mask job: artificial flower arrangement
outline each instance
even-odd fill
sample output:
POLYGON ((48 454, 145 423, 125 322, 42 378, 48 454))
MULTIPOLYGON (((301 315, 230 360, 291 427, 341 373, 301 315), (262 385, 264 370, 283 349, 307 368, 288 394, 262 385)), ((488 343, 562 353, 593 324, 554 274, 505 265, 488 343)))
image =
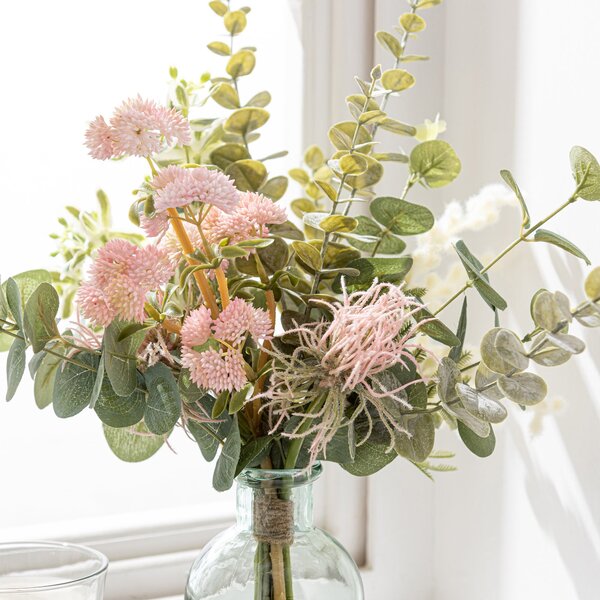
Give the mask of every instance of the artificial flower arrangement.
MULTIPOLYGON (((437 139, 445 125, 438 120, 414 128, 385 112, 389 97, 408 93, 416 81, 405 66, 428 57, 406 53, 408 44, 427 26, 421 12, 442 0, 411 0, 394 33, 379 30, 375 37, 391 55, 391 68, 374 67, 367 80, 356 78, 357 91, 346 98, 350 118, 329 129, 330 152, 312 146, 305 153, 303 167, 290 170, 289 176, 303 187, 303 196, 286 204, 282 199, 289 183, 285 176, 268 176, 267 163, 285 154, 281 151, 258 161, 250 148, 268 121, 269 92, 262 91, 242 102, 242 82, 255 67, 255 49, 236 44, 247 23, 248 6, 237 10, 218 0, 209 5, 223 19, 229 42, 213 41, 207 48, 226 58, 226 75, 196 83, 180 79, 173 67, 174 96, 166 107, 138 97, 123 102, 108 120, 98 116, 90 125, 84 140, 92 157, 101 160, 137 157, 148 162, 148 177, 138 185, 129 216, 143 233, 112 233, 108 198, 99 192, 100 212, 85 212, 69 206, 71 221, 63 218, 57 253, 66 263, 63 272, 29 271, 5 280, 0 291, 0 346, 7 351, 7 399, 11 400, 24 373, 28 348, 36 403, 41 408, 51 405, 58 418, 73 417, 89 406, 100 417, 111 450, 124 461, 139 461, 151 457, 167 440, 174 427, 184 427, 208 461, 216 459, 213 487, 225 491, 245 468, 309 470, 317 461, 333 461, 355 476, 371 475, 400 456, 427 474, 452 467, 439 461, 452 455, 434 450, 436 429, 445 425, 455 429, 467 447, 478 456, 488 456, 495 447, 494 426, 507 418, 507 400, 525 409, 544 400, 547 384, 529 369, 531 363, 547 367, 562 364, 585 347, 569 330, 574 320, 587 327, 600 327, 600 268, 591 271, 584 285, 587 299, 573 307, 564 293, 538 290, 531 300, 532 331, 516 333, 499 325, 506 302, 487 274, 506 254, 524 242, 548 243, 589 262, 577 245, 542 227, 560 211, 579 201, 600 201, 600 165, 588 151, 577 146, 571 152, 574 193, 547 216, 533 223, 518 185, 508 170, 500 173, 523 216, 514 242, 484 265, 459 238, 453 244, 465 283, 441 301, 416 282, 414 258, 406 251, 408 240, 430 239, 438 224, 431 209, 407 200, 414 186, 434 190, 454 181, 462 166, 450 143, 437 139), (480 359, 474 360, 466 349, 468 317, 466 293, 472 288, 480 295, 480 308, 489 311, 491 327, 480 342, 480 359), (406 166, 407 176, 396 197, 376 195, 386 161, 406 166), (410 152, 381 149, 376 138, 381 129, 412 142, 410 152), (197 118, 208 98, 230 111, 224 119, 197 118), (462 299, 459 323, 443 322, 444 309, 462 299), (77 319, 61 331, 57 319, 62 300, 62 317, 68 317, 76 303, 77 319)), ((270 554, 278 545, 267 540, 257 550, 259 572, 256 597, 292 599, 290 553, 270 554)), ((434 273, 441 259, 434 246, 434 273)))

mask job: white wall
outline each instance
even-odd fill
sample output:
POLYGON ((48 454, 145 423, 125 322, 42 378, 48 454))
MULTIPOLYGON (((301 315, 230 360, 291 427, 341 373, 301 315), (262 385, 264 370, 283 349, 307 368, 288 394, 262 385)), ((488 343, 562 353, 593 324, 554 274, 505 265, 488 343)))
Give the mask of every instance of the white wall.
MULTIPOLYGON (((549 404, 560 398, 565 405, 561 412, 544 417, 542 434, 533 438, 530 427, 536 411, 524 414, 514 409, 507 423, 497 428, 498 440, 496 455, 483 461, 469 454, 452 433, 437 440, 441 448, 457 450, 458 473, 438 476, 434 486, 414 484, 411 472, 398 468, 396 476, 406 476, 406 489, 398 505, 409 504, 409 534, 414 535, 413 519, 432 524, 431 562, 409 561, 399 566, 398 584, 402 588, 403 575, 412 582, 417 568, 426 582, 406 587, 397 597, 449 600, 519 600, 543 598, 550 600, 585 600, 600 597, 600 484, 596 466, 600 457, 599 427, 600 339, 597 331, 574 327, 574 332, 587 340, 588 352, 561 368, 539 370, 550 384, 549 404), (430 494, 436 508, 429 512, 430 494)), ((443 30, 434 26, 422 36, 433 57, 406 111, 418 117, 432 116, 431 105, 449 122, 445 138, 453 144, 463 162, 463 174, 440 195, 427 194, 429 206, 452 197, 466 198, 485 184, 497 180, 499 168, 511 169, 525 193, 534 217, 540 218, 568 197, 573 188, 567 152, 573 144, 583 145, 600 156, 600 85, 595 75, 600 65, 600 44, 595 25, 600 18, 600 3, 579 0, 566 4, 543 1, 452 0, 442 8, 443 30)), ((529 298, 538 287, 564 290, 575 301, 582 298, 583 263, 555 249, 528 246, 517 250, 490 273, 493 281, 513 306, 507 325, 524 332, 530 329, 529 298)), ((580 201, 547 227, 577 241, 597 266, 600 262, 598 235, 600 204, 580 201)), ((504 247, 517 233, 518 217, 508 211, 500 223, 484 236, 467 238, 481 255, 504 247)), ((478 306, 488 322, 475 323, 470 332, 474 340, 482 329, 491 325, 485 306, 473 295, 471 307, 478 306)), ((379 1, 381 21, 385 15, 389 24, 398 10, 398 2, 379 1)), ((410 535, 400 539, 399 545, 415 543, 410 535)))

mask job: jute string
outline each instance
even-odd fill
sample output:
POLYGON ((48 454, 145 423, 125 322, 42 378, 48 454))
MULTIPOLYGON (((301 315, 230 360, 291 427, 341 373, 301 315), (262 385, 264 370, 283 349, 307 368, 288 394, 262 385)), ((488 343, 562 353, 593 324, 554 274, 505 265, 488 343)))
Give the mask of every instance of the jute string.
POLYGON ((273 493, 266 493, 255 496, 253 506, 253 532, 257 541, 271 544, 292 545, 294 538, 294 505, 292 501, 279 498, 273 493))

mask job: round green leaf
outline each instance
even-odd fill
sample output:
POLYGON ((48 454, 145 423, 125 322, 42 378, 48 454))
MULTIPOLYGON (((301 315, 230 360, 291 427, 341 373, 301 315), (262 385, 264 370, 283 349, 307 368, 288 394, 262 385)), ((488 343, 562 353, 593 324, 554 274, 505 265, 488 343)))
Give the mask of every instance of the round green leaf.
POLYGON ((415 235, 423 233, 431 229, 435 220, 433 214, 426 207, 408 202, 394 197, 378 197, 371 203, 370 208, 371 213, 378 222, 383 225, 393 233, 399 235, 415 235))
POLYGON ((240 77, 245 76, 251 73, 255 67, 256 61, 254 53, 248 50, 240 50, 233 55, 229 60, 226 69, 227 73, 234 79, 240 77))
MULTIPOLYGON (((126 427, 134 425, 138 423, 143 419, 145 410, 145 393, 136 387, 129 396, 120 396, 116 394, 107 378, 104 378, 98 399, 94 407, 96 413, 102 422, 112 427, 126 427)), ((143 379, 141 375, 138 375, 138 384, 143 386, 143 379)), ((56 407, 56 392, 55 394, 54 404, 56 407)))
POLYGON ((267 170, 263 163, 250 159, 244 159, 229 165, 225 170, 225 174, 230 176, 235 182, 237 189, 241 191, 251 191, 255 192, 259 190, 265 182, 267 178, 267 170))
POLYGON ((250 107, 244 107, 231 114, 225 122, 223 127, 226 132, 236 134, 241 136, 245 136, 261 127, 268 121, 270 116, 269 112, 262 108, 250 107))
POLYGON ((319 226, 323 231, 330 233, 336 232, 339 233, 346 233, 351 232, 357 227, 357 220, 352 217, 340 215, 331 215, 320 221, 319 226))
POLYGON ((571 319, 571 315, 567 300, 566 308, 562 296, 555 297, 555 295, 546 290, 541 290, 532 298, 531 310, 532 318, 537 326, 547 331, 554 331, 560 323, 568 323, 571 319))
POLYGON ((56 319, 59 307, 59 297, 56 291, 51 284, 43 282, 39 285, 31 295, 26 304, 24 314, 24 325, 25 331, 35 353, 40 352, 48 342, 59 335, 56 319))
POLYGON ((463 383, 456 384, 456 391, 461 399, 463 406, 474 416, 479 419, 492 423, 499 423, 506 419, 508 413, 505 407, 497 401, 485 395, 485 392, 478 391, 463 383))
POLYGON ((215 87, 211 93, 212 98, 220 105, 228 109, 234 109, 239 108, 240 104, 238 93, 232 85, 222 82, 215 87))
POLYGON ((357 175, 348 175, 346 178, 346 183, 351 187, 357 190, 361 190, 372 186, 379 182, 383 175, 384 171, 383 167, 380 162, 370 156, 363 155, 367 162, 367 167, 364 173, 357 175))
POLYGON ((247 21, 246 14, 240 10, 230 12, 226 13, 224 17, 224 23, 227 30, 233 36, 237 35, 243 31, 247 25, 247 21))
POLYGON ((152 435, 142 421, 130 428, 113 428, 103 423, 103 429, 105 438, 112 452, 120 459, 126 462, 140 462, 146 460, 155 454, 165 442, 164 436, 152 435))
POLYGON ((489 369, 497 373, 506 375, 525 370, 529 363, 524 347, 519 339, 512 331, 501 328, 494 328, 486 333, 481 342, 480 348, 482 360, 489 369))
POLYGON ((34 397, 37 407, 42 409, 51 404, 53 399, 54 387, 57 373, 63 362, 62 358, 53 354, 45 353, 40 365, 35 374, 34 385, 34 397))
POLYGON ((426 460, 433 450, 435 438, 435 428, 432 416, 428 414, 419 414, 415 415, 407 415, 402 418, 400 425, 405 429, 407 433, 395 432, 394 439, 394 448, 399 455, 413 462, 422 462, 426 460))
POLYGON ((582 147, 576 146, 571 150, 570 157, 571 165, 573 176, 579 188, 578 196, 586 200, 600 200, 600 166, 597 160, 589 151, 582 147))
POLYGON ((413 75, 402 69, 389 69, 383 73, 381 80, 383 87, 387 90, 393 92, 399 92, 411 88, 415 83, 415 79, 413 75))
POLYGON ((399 17, 399 24, 406 32, 411 33, 416 33, 421 31, 426 28, 426 23, 424 19, 418 15, 413 13, 405 13, 399 17))
POLYGON ((305 152, 304 157, 304 161, 308 167, 314 171, 322 166, 325 162, 325 158, 323 153, 321 149, 315 145, 311 145, 305 152))
POLYGON ((366 158, 359 154, 354 153, 352 154, 346 154, 339 159, 339 165, 342 172, 348 175, 356 175, 364 173, 367 169, 368 165, 366 158))
POLYGON ((278 176, 272 178, 265 182, 260 189, 260 193, 275 201, 283 197, 287 189, 288 185, 288 181, 287 177, 283 176, 278 176))
POLYGON ((207 45, 208 49, 217 54, 223 56, 229 56, 231 53, 229 46, 223 42, 216 41, 210 43, 207 45))
POLYGON ((501 375, 498 381, 498 385, 500 389, 507 398, 520 405, 527 406, 535 405, 543 400, 547 394, 547 386, 545 381, 537 375, 532 373, 523 372, 508 376, 501 375))
POLYGON ((437 392, 441 401, 447 403, 456 399, 458 395, 456 388, 457 383, 461 382, 462 376, 460 371, 455 362, 447 357, 443 357, 438 365, 437 376, 438 377, 437 392))
POLYGON ((388 50, 395 58, 399 58, 402 54, 402 48, 399 40, 393 35, 385 31, 378 31, 376 34, 376 38, 382 47, 388 50))
POLYGON ((459 421, 458 424, 458 432, 466 447, 474 454, 482 458, 490 456, 495 448, 495 435, 491 426, 487 436, 480 436, 459 421))
POLYGON ((99 361, 99 357, 90 353, 80 352, 72 358, 83 366, 66 361, 62 367, 57 369, 55 379, 53 397, 53 406, 55 414, 60 418, 69 418, 81 412, 90 402, 93 393, 99 361))
MULTIPOLYGON (((412 258, 408 257, 401 257, 397 258, 360 258, 351 262, 347 266, 350 268, 356 269, 361 273, 356 277, 349 276, 345 278, 348 289, 365 289, 369 287, 375 278, 383 282, 389 282, 394 283, 403 281, 412 266, 412 258)), ((334 280, 333 289, 336 293, 341 293, 341 278, 339 277, 334 280)))
POLYGON ((144 416, 144 420, 148 429, 153 433, 159 435, 165 434, 172 430, 181 415, 181 403, 177 383, 170 368, 160 362, 147 369, 144 375, 148 396, 144 416))
POLYGON ((500 400, 504 398, 503 394, 497 386, 497 382, 499 375, 487 368, 485 364, 481 362, 478 367, 475 376, 475 387, 479 390, 484 391, 485 395, 495 400, 500 400), (496 382, 496 385, 489 385, 496 382), (485 390, 481 390, 481 388, 485 388, 485 390))
POLYGON ((600 267, 595 267, 588 275, 585 280, 584 289, 587 297, 594 301, 600 300, 600 267))
POLYGON ((245 159, 249 159, 250 156, 247 149, 241 144, 228 143, 221 146, 212 151, 210 158, 211 162, 222 170, 224 171, 230 164, 245 159))
POLYGON ((302 241, 293 241, 291 246, 297 258, 303 263, 315 271, 319 271, 322 267, 322 260, 319 251, 312 245, 302 241))
POLYGON ((450 183, 458 176, 461 170, 461 162, 451 146, 447 142, 440 140, 430 140, 417 145, 412 151, 410 155, 409 163, 411 171, 415 176, 423 180, 431 188, 441 187, 450 183))

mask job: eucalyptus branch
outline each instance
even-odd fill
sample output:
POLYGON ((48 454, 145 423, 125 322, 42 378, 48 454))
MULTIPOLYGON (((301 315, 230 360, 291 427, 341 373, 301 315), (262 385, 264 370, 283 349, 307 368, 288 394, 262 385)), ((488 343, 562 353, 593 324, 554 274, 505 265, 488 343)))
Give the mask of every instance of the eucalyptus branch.
MULTIPOLYGON (((495 265, 512 250, 522 242, 528 241, 529 236, 567 207, 578 199, 578 193, 582 184, 579 184, 574 192, 565 203, 561 205, 555 210, 526 231, 522 233, 491 261, 480 270, 479 274, 483 275, 495 265)), ((442 311, 465 292, 469 288, 474 284, 471 279, 465 284, 433 313, 434 317, 442 311)))

